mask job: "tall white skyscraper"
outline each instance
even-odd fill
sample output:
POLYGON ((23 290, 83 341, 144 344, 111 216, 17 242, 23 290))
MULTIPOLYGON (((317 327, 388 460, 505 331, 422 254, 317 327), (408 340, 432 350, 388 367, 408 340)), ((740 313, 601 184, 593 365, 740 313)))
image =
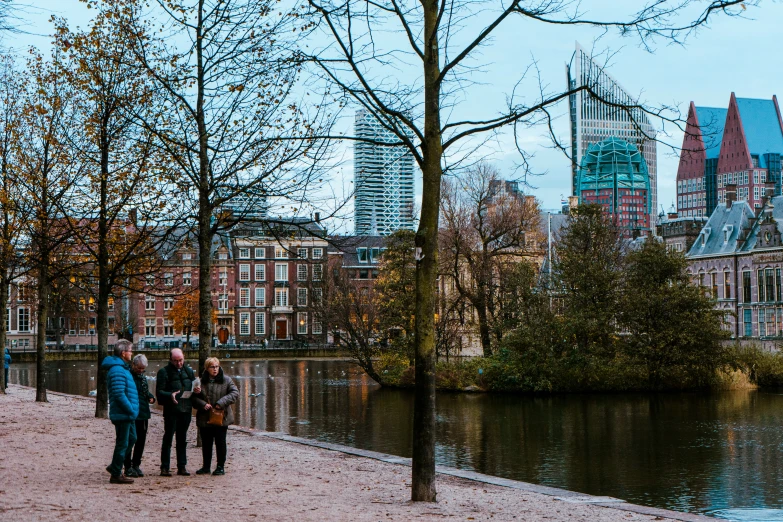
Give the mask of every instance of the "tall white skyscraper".
POLYGON ((651 206, 653 216, 658 212, 657 193, 657 144, 655 140, 656 131, 643 110, 638 107, 639 101, 627 93, 612 77, 593 61, 577 42, 575 52, 567 69, 568 84, 570 89, 585 85, 601 99, 584 90, 570 96, 569 102, 570 106, 572 168, 572 194, 576 196, 577 174, 582 160, 590 145, 600 142, 610 137, 619 138, 635 145, 644 158, 648 168, 651 194, 651 206))
MULTIPOLYGON (((394 147, 361 141, 356 141, 354 147, 355 231, 356 235, 388 235, 400 229, 413 229, 414 181, 414 162, 412 154, 404 147, 394 147)), ((399 141, 393 133, 385 128, 372 114, 363 109, 359 109, 356 114, 355 131, 357 137, 383 143, 391 143, 399 141)))

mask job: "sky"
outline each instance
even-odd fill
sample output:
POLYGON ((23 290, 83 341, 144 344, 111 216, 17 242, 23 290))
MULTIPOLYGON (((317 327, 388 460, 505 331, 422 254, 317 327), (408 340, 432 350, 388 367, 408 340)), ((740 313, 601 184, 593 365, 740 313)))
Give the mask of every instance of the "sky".
MULTIPOLYGON (((501 27, 491 44, 481 54, 480 86, 472 89, 464 104, 470 110, 492 109, 501 104, 516 81, 535 59, 542 79, 550 89, 564 89, 566 81, 565 66, 572 56, 577 40, 583 47, 610 55, 607 70, 628 93, 653 106, 679 106, 683 119, 687 116, 688 102, 693 101, 700 106, 727 107, 732 91, 739 97, 771 99, 783 81, 783 68, 780 64, 780 22, 783 18, 783 1, 761 0, 760 7, 748 6, 743 18, 716 17, 682 45, 656 44, 651 52, 640 47, 637 40, 586 28, 543 26, 539 24, 509 24, 501 27)), ((533 154, 531 169, 540 175, 528 177, 528 192, 537 197, 545 209, 558 209, 562 197, 570 194, 570 160, 552 147, 544 129, 530 129, 520 136, 526 151, 533 154)), ((2 44, 21 52, 31 45, 47 49, 52 25, 48 21, 52 13, 67 18, 72 26, 86 27, 92 12, 77 0, 17 0, 31 7, 17 13, 23 33, 7 37, 2 44)), ((677 147, 682 143, 682 132, 670 125, 663 128, 660 122, 653 122, 662 132, 661 139, 672 147, 658 144, 658 204, 668 210, 676 198, 677 147)), ((513 168, 520 160, 507 132, 495 141, 490 159, 507 178, 516 177, 513 168)), ((619 5, 627 7, 639 2, 628 1, 621 4, 613 0, 583 0, 582 10, 595 17, 612 15, 619 5)), ((569 127, 565 103, 555 110, 555 132, 568 143, 569 127)), ((347 186, 353 177, 349 149, 345 155, 349 160, 339 166, 333 182, 347 186)), ((527 82, 522 86, 535 96, 538 83, 527 82)), ((420 197, 421 185, 419 180, 415 191, 420 197)), ((473 28, 467 25, 468 35, 473 28)))

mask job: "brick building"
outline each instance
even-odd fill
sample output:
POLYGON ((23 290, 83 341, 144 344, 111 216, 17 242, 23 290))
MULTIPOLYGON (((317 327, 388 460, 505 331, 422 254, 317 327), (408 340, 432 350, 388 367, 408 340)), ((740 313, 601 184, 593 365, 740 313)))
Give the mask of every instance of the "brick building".
POLYGON ((783 121, 776 95, 769 99, 738 98, 732 92, 727 109, 690 106, 677 176, 677 212, 682 217, 709 216, 718 204, 725 203, 727 185, 736 185, 736 201, 747 201, 752 209, 761 208, 763 201, 765 183, 772 183, 775 195, 781 195, 781 157, 783 153, 783 121))

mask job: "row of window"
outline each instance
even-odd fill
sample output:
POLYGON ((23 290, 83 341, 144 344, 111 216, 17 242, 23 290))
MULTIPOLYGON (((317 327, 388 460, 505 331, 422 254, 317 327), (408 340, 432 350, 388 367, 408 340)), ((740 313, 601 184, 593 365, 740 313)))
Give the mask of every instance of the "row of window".
MULTIPOLYGON (((310 265, 306 264, 296 264, 297 281, 308 281, 308 267, 312 266, 312 281, 320 281, 322 277, 323 265, 319 264, 310 265)), ((289 280, 288 273, 288 263, 275 263, 275 281, 280 282, 286 282, 289 280)), ((247 282, 251 281, 251 264, 239 264, 239 282, 247 282)), ((254 271, 255 281, 266 281, 266 264, 255 264, 254 271)), ((219 279, 218 284, 225 287, 228 283, 228 275, 227 268, 220 268, 218 275, 219 279)))
MULTIPOLYGON (((722 188, 728 184, 743 185, 748 185, 750 180, 750 171, 740 171, 742 172, 722 173, 717 174, 718 188, 722 188)), ((752 175, 753 177, 753 184, 757 185, 766 183, 767 173, 765 170, 754 170, 752 175)))
MULTIPOLYGON (((776 337, 783 336, 783 308, 759 308, 757 315, 757 329, 759 337, 776 337)), ((748 338, 753 336, 753 315, 751 309, 743 309, 743 335, 748 338)))
MULTIPOLYGON (((308 321, 308 312, 298 312, 296 319, 296 324, 297 334, 302 335, 306 335, 311 326, 311 333, 315 335, 323 334, 322 323, 315 321, 310 325, 308 321)), ((249 336, 251 333, 251 313, 242 311, 239 315, 239 336, 249 336)), ((255 335, 266 335, 266 318, 264 312, 257 312, 253 314, 254 324, 254 331, 255 335)))
POLYGON ((678 210, 684 208, 701 207, 706 205, 706 193, 699 193, 697 194, 692 194, 677 196, 677 206, 678 210))
MULTIPOLYGON (((275 293, 274 306, 283 307, 289 306, 289 288, 275 288, 275 293)), ((253 307, 263 307, 267 306, 266 293, 266 288, 262 287, 258 287, 254 289, 254 294, 253 307)), ((245 308, 251 306, 251 288, 239 288, 239 307, 245 308)), ((296 306, 308 306, 308 288, 296 288, 296 306)), ((223 311, 228 310, 228 294, 222 293, 218 295, 218 310, 223 311)), ((312 290, 312 298, 314 303, 320 303, 322 299, 322 289, 316 288, 312 290)))
MULTIPOLYGON (((275 248, 275 259, 287 259, 289 256, 289 250, 279 246, 275 248)), ((251 247, 240 247, 238 250, 238 259, 251 259, 251 247)), ((252 249, 254 254, 253 258, 258 259, 266 259, 266 251, 265 247, 255 247, 252 249)), ((296 248, 296 257, 302 259, 308 259, 308 248, 296 248)), ((321 259, 323 256, 323 248, 312 248, 311 259, 321 259)), ((219 259, 225 259, 228 257, 219 257, 219 259)))
MULTIPOLYGON (((164 273, 162 278, 164 286, 174 286, 174 274, 169 272, 168 273, 164 273)), ((182 272, 182 286, 192 286, 192 275, 189 271, 187 272, 182 272)), ((155 285, 155 275, 148 275, 145 277, 147 286, 154 287, 155 285)))
MULTIPOLYGON (((766 268, 757 270, 756 277, 756 284, 758 293, 756 302, 783 302, 783 284, 781 268, 766 268)), ((715 298, 732 299, 732 282, 733 276, 730 271, 723 271, 723 292, 719 294, 719 272, 698 273, 698 285, 709 289, 709 294, 715 298)), ((742 287, 741 294, 743 303, 752 303, 752 272, 747 270, 742 272, 742 287)))
POLYGON ((691 178, 693 179, 677 180, 677 193, 680 194, 690 192, 701 191, 705 190, 705 178, 691 178))

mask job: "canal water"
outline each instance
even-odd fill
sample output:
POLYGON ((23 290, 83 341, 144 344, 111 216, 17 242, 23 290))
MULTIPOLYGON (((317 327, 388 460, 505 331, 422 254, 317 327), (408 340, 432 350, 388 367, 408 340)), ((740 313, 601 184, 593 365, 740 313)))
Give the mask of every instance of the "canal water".
MULTIPOLYGON (((437 413, 437 463, 488 474, 591 494, 612 496, 640 504, 709 515, 739 521, 783 521, 783 394, 751 391, 706 394, 641 394, 534 397, 497 394, 439 393, 437 413)), ((413 397, 410 391, 381 389, 353 363, 331 360, 224 360, 221 366, 239 384, 238 423, 245 426, 327 441, 406 457, 410 457, 413 397)), ((52 390, 85 395, 95 388, 96 367, 89 362, 50 362, 47 383, 52 390)), ((13 364, 9 381, 30 386, 35 385, 35 364, 13 364)), ((153 377, 163 362, 151 361, 148 376, 153 377)))

